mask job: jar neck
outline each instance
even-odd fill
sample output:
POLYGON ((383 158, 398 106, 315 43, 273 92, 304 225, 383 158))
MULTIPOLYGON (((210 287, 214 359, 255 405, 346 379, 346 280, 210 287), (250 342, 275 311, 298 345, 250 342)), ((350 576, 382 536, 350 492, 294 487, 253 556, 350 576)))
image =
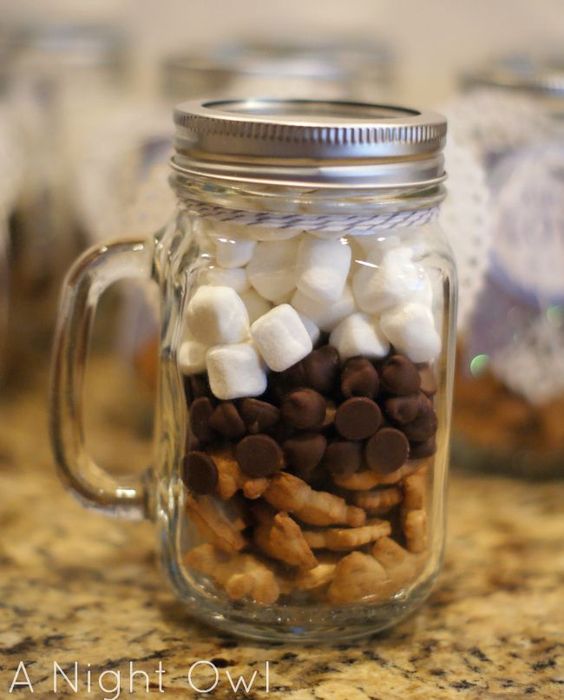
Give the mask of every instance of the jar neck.
POLYGON ((351 189, 344 188, 300 187, 227 181, 193 175, 187 176, 173 170, 170 183, 181 204, 187 205, 195 202, 212 206, 252 212, 263 212, 275 214, 299 214, 315 216, 338 215, 362 215, 367 216, 436 209, 445 197, 445 188, 441 182, 432 185, 395 188, 351 189))

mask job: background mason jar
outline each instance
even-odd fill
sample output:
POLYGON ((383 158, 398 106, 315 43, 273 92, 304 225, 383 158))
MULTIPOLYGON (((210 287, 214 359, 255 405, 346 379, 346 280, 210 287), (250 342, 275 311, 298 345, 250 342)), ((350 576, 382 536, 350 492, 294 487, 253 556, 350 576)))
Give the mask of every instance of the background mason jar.
POLYGON ((7 72, 6 102, 16 126, 16 135, 20 144, 24 171, 21 186, 10 217, 10 248, 11 290, 10 319, 14 360, 30 354, 44 354, 49 348, 60 284, 69 263, 86 245, 76 208, 75 162, 84 155, 84 141, 115 106, 124 88, 126 77, 123 35, 110 25, 87 25, 51 22, 13 27, 10 39, 10 59, 7 72))
POLYGON ((454 446, 455 462, 465 466, 539 478, 564 474, 564 427, 559 417, 564 406, 564 363, 561 350, 564 339, 564 206, 561 194, 564 178, 564 61, 536 61, 525 55, 515 55, 464 76, 466 111, 474 104, 476 115, 460 122, 466 145, 478 153, 487 170, 492 210, 491 250, 484 286, 460 340, 455 395, 454 446))

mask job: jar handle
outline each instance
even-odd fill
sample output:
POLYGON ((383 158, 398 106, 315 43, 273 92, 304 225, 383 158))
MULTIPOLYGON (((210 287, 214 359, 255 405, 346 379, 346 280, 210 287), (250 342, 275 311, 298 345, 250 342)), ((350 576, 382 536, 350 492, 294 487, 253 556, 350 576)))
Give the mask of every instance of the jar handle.
POLYGON ((62 480, 79 500, 85 505, 112 515, 135 519, 147 517, 148 492, 143 475, 134 477, 129 484, 122 484, 95 462, 85 448, 82 401, 85 367, 93 322, 97 305, 104 291, 116 281, 131 278, 151 280, 151 247, 145 240, 125 240, 104 244, 86 251, 71 267, 63 284, 53 353, 50 407, 50 429, 52 445, 62 480))

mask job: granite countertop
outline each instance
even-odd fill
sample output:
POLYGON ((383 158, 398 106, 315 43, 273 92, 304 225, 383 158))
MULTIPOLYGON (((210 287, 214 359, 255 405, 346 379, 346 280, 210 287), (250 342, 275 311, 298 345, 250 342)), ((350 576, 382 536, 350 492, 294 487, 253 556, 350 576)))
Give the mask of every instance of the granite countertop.
MULTIPOLYGON (((5 392, 0 407, 0 695, 6 698, 20 660, 24 662, 35 692, 33 697, 114 698, 117 692, 102 692, 97 684, 100 672, 119 669, 124 677, 120 697, 129 697, 129 661, 135 670, 149 673, 149 693, 142 677, 137 677, 134 697, 289 698, 295 700, 366 700, 473 698, 564 698, 564 672, 561 653, 564 640, 564 482, 531 484, 497 477, 453 474, 450 481, 448 546, 444 570, 427 606, 395 629, 362 641, 335 646, 266 645, 229 639, 191 621, 170 594, 156 564, 154 535, 150 524, 116 521, 82 509, 57 483, 46 437, 45 382, 40 380, 35 388, 5 392), (197 694, 188 687, 187 674, 195 661, 212 660, 220 679, 214 692, 197 694), (53 694, 53 665, 55 661, 69 673, 78 661, 79 691, 60 681, 57 695, 53 694), (243 675, 248 683, 256 670, 255 681, 248 695, 234 693, 228 680, 243 675), (164 669, 161 694, 155 669, 164 669), (88 670, 92 679, 91 692, 86 684, 88 670), (265 689, 268 661, 269 694, 265 689)), ((91 421, 91 440, 101 458, 112 462, 117 452, 133 465, 144 464, 148 444, 133 433, 126 417, 142 427, 145 412, 124 385, 123 374, 99 359, 95 369, 105 382, 97 382, 129 397, 127 406, 116 410, 98 388, 88 394, 101 416, 91 421)), ((194 667, 192 681, 203 689, 212 682, 211 667, 194 667)), ((31 697, 28 686, 21 685, 14 697, 31 697)), ((106 676, 106 689, 112 689, 115 681, 106 676)))

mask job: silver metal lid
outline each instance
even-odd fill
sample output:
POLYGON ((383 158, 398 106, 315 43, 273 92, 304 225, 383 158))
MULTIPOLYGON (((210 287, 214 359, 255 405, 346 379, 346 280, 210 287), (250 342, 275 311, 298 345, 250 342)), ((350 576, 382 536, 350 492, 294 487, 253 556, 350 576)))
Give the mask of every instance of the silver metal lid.
POLYGON ((408 188, 433 186, 445 178, 442 152, 446 135, 446 119, 439 114, 392 106, 340 101, 269 99, 247 99, 243 100, 199 100, 183 103, 174 110, 176 129, 175 145, 176 153, 172 160, 173 168, 183 173, 220 179, 311 187, 384 188, 408 188))
POLYGON ((466 73, 462 77, 462 85, 469 87, 493 87, 550 98, 564 99, 564 57, 556 58, 537 59, 527 54, 513 54, 497 60, 480 70, 466 73))

